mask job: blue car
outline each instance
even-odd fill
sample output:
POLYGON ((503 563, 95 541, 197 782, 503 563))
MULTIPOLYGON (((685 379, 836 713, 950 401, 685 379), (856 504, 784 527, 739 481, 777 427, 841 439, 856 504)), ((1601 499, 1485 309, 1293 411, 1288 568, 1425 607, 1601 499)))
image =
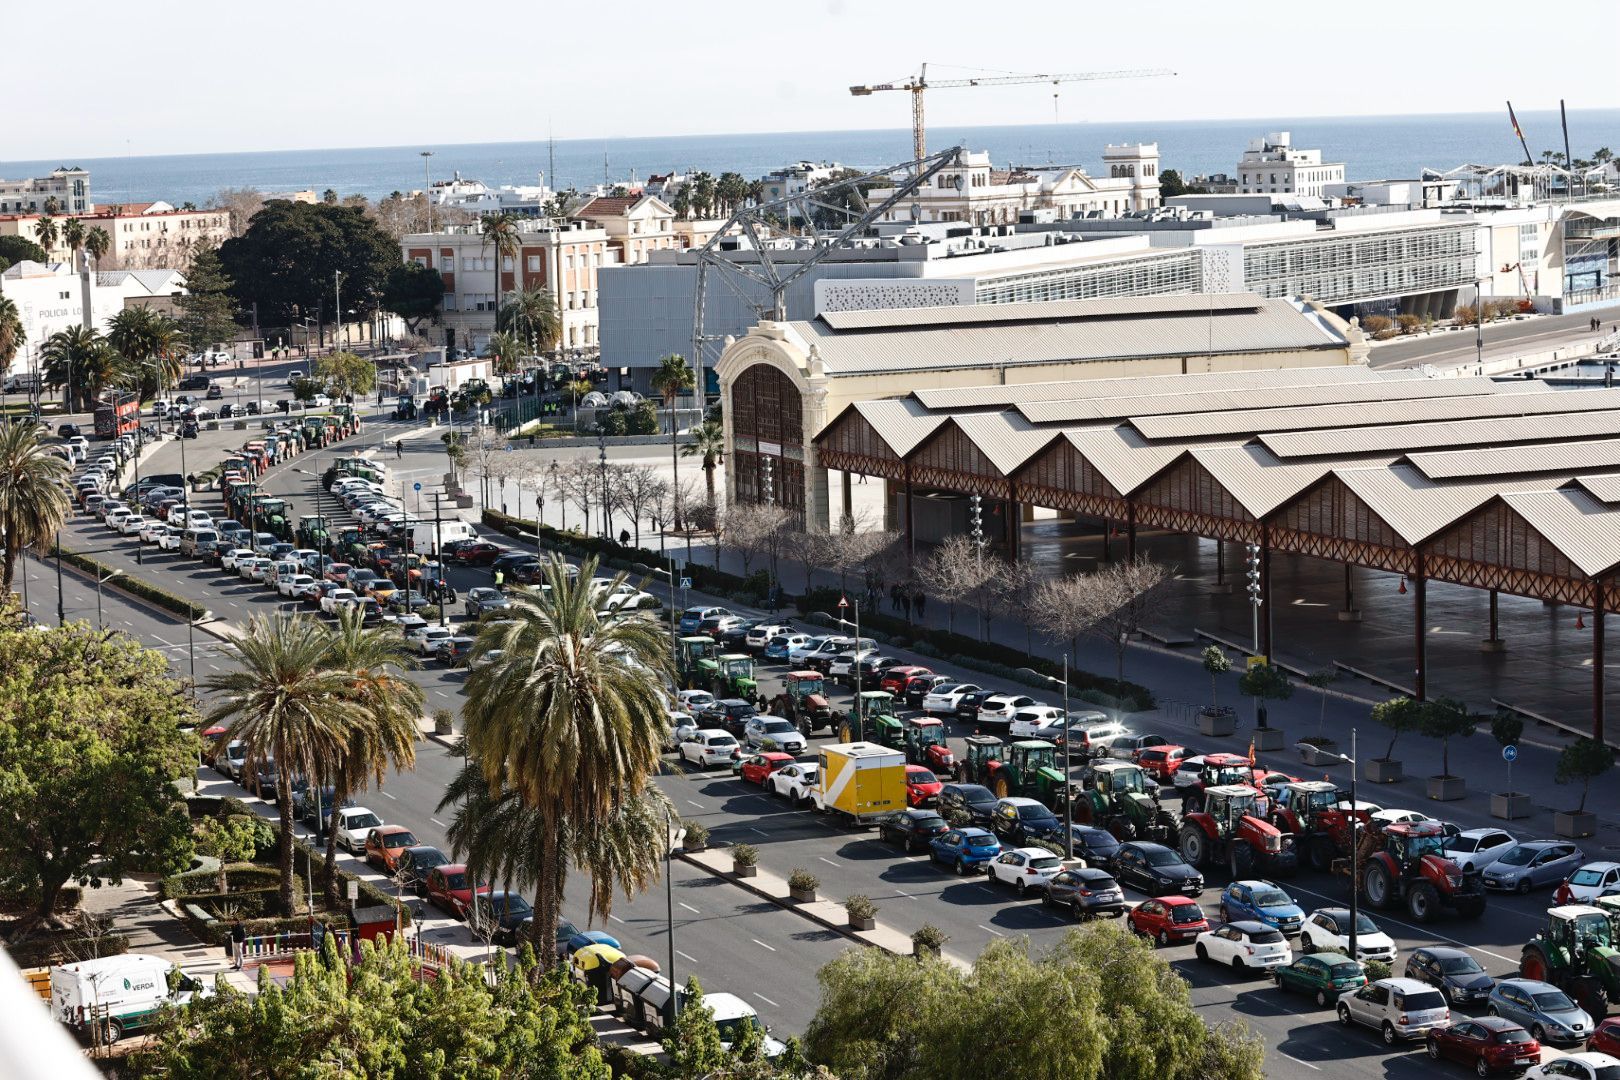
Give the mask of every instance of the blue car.
POLYGON ((1259 922, 1276 929, 1287 935, 1299 934, 1306 914, 1283 889, 1268 881, 1251 879, 1233 882, 1222 892, 1219 903, 1222 920, 1228 923, 1247 920, 1259 922))
POLYGON ((1540 1043, 1568 1045, 1582 1043, 1594 1033, 1594 1020, 1562 991, 1548 983, 1534 980, 1511 978, 1501 980, 1490 993, 1488 1008, 1489 1012, 1520 1024, 1540 1043))
POLYGON ((985 866, 1001 853, 1001 844, 989 831, 978 828, 960 828, 951 830, 933 839, 930 844, 930 860, 934 863, 953 867, 958 875, 965 874, 981 866, 985 866))
POLYGON ((771 638, 764 647, 763 654, 766 659, 786 661, 791 647, 805 638, 801 635, 782 634, 771 638))
POLYGON ((682 613, 678 625, 680 634, 691 635, 698 633, 703 621, 713 616, 729 614, 726 609, 717 607, 701 607, 688 609, 682 613))

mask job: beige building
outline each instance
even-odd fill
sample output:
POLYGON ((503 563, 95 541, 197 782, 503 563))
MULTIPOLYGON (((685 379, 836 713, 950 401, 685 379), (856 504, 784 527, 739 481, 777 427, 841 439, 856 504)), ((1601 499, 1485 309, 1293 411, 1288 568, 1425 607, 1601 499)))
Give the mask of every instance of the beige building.
POLYGON ((1322 197, 1327 186, 1342 184, 1345 177, 1345 164, 1323 162, 1320 150, 1299 148, 1292 145, 1290 132, 1275 132, 1251 140, 1237 166, 1238 193, 1278 193, 1322 197))
POLYGON ((55 206, 54 213, 64 215, 83 215, 95 209, 90 192, 90 173, 84 169, 64 166, 53 170, 48 176, 18 180, 0 180, 0 214, 23 214, 51 212, 51 206, 55 206))
MULTIPOLYGON (((96 266, 99 270, 173 268, 188 269, 193 249, 204 243, 217 246, 229 237, 229 213, 223 209, 178 209, 165 202, 104 204, 90 213, 51 217, 56 233, 54 243, 46 248, 50 262, 70 262, 72 254, 61 231, 68 220, 78 220, 87 232, 98 227, 106 231, 112 245, 96 266)), ((34 213, 0 216, 0 235, 21 235, 38 244, 40 223, 46 215, 34 213)))
MULTIPOLYGON (((938 427, 898 401, 910 395, 977 387, 1004 388, 1015 402, 1025 386, 1032 397, 1062 400, 1065 386, 1080 381, 1302 368, 1364 366, 1368 345, 1359 331, 1317 305, 1235 292, 1230 294, 858 311, 828 311, 806 321, 763 322, 728 345, 717 363, 726 435, 727 490, 740 502, 770 500, 802 516, 810 528, 825 529, 829 524, 828 459, 854 451, 900 461, 903 449, 919 447, 938 427), (872 423, 884 433, 879 441, 870 427, 852 435, 859 447, 818 444, 839 420, 870 405, 886 410, 872 423)), ((1060 408, 1041 414, 998 414, 982 440, 1006 469, 1020 453, 1047 442, 1074 418, 1060 408)), ((917 464, 917 500, 931 487, 948 488, 947 473, 988 461, 985 450, 958 442, 930 449, 930 461, 917 464)))
MULTIPOLYGON (((964 152, 957 165, 943 168, 910 198, 889 209, 880 222, 962 222, 978 225, 1017 223, 1022 214, 1031 213, 1058 220, 1089 215, 1111 217, 1159 206, 1159 156, 1156 144, 1107 145, 1103 156, 1109 176, 1093 178, 1080 168, 1005 170, 993 169, 988 152, 964 152)), ((867 194, 868 202, 874 205, 890 195, 892 188, 876 187, 867 194)))
POLYGON ((659 198, 649 195, 629 195, 625 196, 600 196, 591 199, 569 215, 575 220, 587 222, 607 233, 618 264, 633 265, 647 262, 650 252, 675 248, 681 244, 675 228, 675 211, 659 198))

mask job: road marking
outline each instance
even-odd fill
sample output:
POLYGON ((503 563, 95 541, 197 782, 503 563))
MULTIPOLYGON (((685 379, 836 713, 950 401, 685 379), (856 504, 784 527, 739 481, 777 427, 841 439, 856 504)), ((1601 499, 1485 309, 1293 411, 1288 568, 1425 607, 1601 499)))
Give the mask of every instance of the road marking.
POLYGON ((836 866, 838 865, 836 861, 826 858, 827 857, 818 856, 819 860, 831 865, 836 866))
POLYGON ((982 924, 977 924, 980 928, 998 937, 1004 937, 1005 935, 1000 932, 982 924))
POLYGON ((430 816, 430 821, 439 826, 443 828, 449 828, 443 822, 436 818, 430 816))
POLYGON ((771 952, 778 951, 773 947, 754 937, 752 941, 771 952))
POLYGON ((691 805, 697 807, 702 808, 702 804, 696 801, 691 799, 685 800, 691 805))
POLYGON ((1310 1068, 1314 1071, 1322 1071, 1319 1067, 1309 1062, 1278 1051, 1279 1054, 1287 1059, 1310 1068))
POLYGON ((387 791, 379 790, 380 794, 393 800, 397 801, 396 797, 387 791))
POLYGON ((616 915, 609 914, 609 918, 614 921, 627 925, 626 920, 616 915))
POLYGON ((913 895, 897 889, 897 894, 908 899, 916 899, 913 895))
POLYGON ((698 909, 684 902, 679 902, 679 905, 694 914, 701 914, 698 909))
POLYGON ((768 836, 769 834, 763 830, 754 827, 750 827, 750 831, 753 831, 762 836, 768 836))
POLYGON ((778 1003, 767 997, 761 994, 756 993, 753 995, 773 1007, 779 1008, 782 1007, 778 1003))
POLYGON ((694 964, 698 962, 696 958, 676 948, 676 954, 694 964))

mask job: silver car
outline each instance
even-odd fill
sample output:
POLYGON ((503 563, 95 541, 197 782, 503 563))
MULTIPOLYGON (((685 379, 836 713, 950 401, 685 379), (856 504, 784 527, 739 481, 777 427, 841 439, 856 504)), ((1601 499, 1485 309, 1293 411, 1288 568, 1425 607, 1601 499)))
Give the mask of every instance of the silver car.
POLYGON ((1559 883, 1587 861, 1585 853, 1574 844, 1563 841, 1527 841, 1515 845, 1485 867, 1482 876, 1484 885, 1489 889, 1527 894, 1534 889, 1559 883))

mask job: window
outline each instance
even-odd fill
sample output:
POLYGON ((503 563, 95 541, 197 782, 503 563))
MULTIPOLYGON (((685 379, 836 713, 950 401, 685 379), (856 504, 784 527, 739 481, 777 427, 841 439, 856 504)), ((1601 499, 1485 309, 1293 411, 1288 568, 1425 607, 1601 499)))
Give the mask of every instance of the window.
POLYGON ((541 256, 533 254, 527 255, 527 269, 531 272, 537 272, 541 270, 541 256))
POLYGON ((514 262, 514 258, 511 256, 502 256, 502 271, 511 271, 515 269, 514 262))

